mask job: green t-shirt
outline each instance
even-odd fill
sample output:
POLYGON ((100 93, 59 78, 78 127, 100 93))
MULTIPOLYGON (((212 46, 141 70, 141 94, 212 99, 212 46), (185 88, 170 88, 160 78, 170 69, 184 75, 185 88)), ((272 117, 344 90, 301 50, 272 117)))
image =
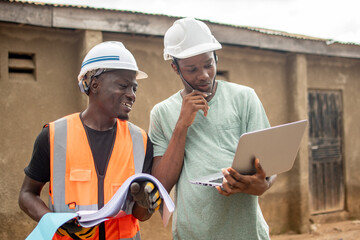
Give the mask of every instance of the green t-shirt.
MULTIPOLYGON (((176 209, 173 216, 173 239, 242 239, 246 240, 257 239, 269 239, 269 231, 258 203, 258 197, 252 195, 239 193, 228 197, 219 194, 215 188, 191 184, 189 180, 219 172, 221 168, 230 167, 233 159, 239 138, 242 133, 265 128, 270 126, 264 109, 254 90, 248 87, 223 81, 218 81, 218 86, 214 96, 209 103, 210 108, 206 117, 200 109, 197 114, 193 124, 189 127, 186 140, 183 168, 175 190, 175 197, 176 209)), ((163 156, 167 148, 180 113, 182 102, 182 95, 178 92, 165 100, 155 105, 151 112, 149 135, 154 145, 154 156, 163 156)))

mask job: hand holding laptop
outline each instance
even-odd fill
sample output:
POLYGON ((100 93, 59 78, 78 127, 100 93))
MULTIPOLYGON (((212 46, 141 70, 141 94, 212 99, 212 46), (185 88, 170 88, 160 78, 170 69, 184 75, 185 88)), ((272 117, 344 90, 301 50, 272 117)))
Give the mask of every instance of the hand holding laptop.
POLYGON ((245 193, 259 196, 263 194, 266 190, 270 188, 271 183, 274 179, 270 182, 266 179, 266 174, 260 164, 259 159, 256 158, 254 162, 256 173, 253 175, 243 175, 238 172, 234 169, 230 167, 226 169, 221 169, 224 176, 222 186, 215 186, 219 193, 225 196, 229 196, 236 193, 245 193))
MULTIPOLYGON (((246 189, 247 184, 255 183, 266 177, 270 177, 277 174, 288 171, 292 168, 303 136, 307 125, 307 120, 302 120, 294 122, 276 126, 265 129, 245 133, 240 137, 231 168, 229 177, 235 177, 240 184, 236 186, 246 189), (257 160, 254 162, 255 157, 261 161, 261 167, 259 167, 257 160)), ((190 180, 190 183, 195 184, 199 184, 205 186, 222 186, 224 175, 220 172, 218 172, 198 179, 190 180)))

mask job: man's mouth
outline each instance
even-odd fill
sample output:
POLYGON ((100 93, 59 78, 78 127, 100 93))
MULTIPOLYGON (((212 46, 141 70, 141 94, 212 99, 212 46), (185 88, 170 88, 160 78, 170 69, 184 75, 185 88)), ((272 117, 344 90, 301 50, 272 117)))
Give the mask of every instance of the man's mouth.
POLYGON ((124 103, 120 103, 127 108, 129 110, 133 109, 132 108, 132 104, 130 103, 126 103, 122 102, 124 103))
POLYGON ((201 84, 197 85, 197 87, 200 91, 204 91, 206 89, 210 88, 210 83, 205 83, 207 84, 201 84))

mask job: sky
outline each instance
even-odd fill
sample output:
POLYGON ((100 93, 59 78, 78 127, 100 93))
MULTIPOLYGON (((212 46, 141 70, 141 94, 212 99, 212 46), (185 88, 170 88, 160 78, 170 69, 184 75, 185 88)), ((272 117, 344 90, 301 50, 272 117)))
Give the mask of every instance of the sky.
POLYGON ((40 2, 82 5, 100 8, 126 10, 148 13, 162 14, 179 17, 193 17, 214 22, 237 25, 238 26, 256 27, 321 38, 347 43, 353 43, 360 44, 360 0, 35 0, 40 2))

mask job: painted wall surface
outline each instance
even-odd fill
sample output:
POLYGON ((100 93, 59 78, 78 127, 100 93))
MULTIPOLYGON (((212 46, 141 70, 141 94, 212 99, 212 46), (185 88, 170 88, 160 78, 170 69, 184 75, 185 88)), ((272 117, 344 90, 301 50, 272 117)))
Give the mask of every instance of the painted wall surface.
MULTIPOLYGON (((0 147, 0 165, 3 172, 0 177, 0 199, 3 203, 0 213, 0 239, 24 239, 36 224, 20 210, 17 203, 18 194, 24 176, 23 169, 29 162, 34 141, 43 124, 68 114, 83 110, 86 105, 86 99, 78 90, 76 78, 79 71, 82 59, 87 51, 98 42, 111 40, 122 41, 135 57, 140 69, 149 75, 148 79, 138 80, 139 87, 135 104, 130 116, 130 121, 147 130, 149 125, 149 115, 153 106, 181 89, 183 84, 170 67, 170 62, 163 61, 163 37, 145 36, 94 31, 69 30, 24 26, 13 24, 0 23, 0 110, 3 114, 0 123, 2 137, 0 147), (35 53, 36 71, 36 81, 11 81, 8 77, 8 52, 35 53)), ((340 58, 332 58, 304 55, 294 55, 284 52, 269 51, 244 47, 226 45, 217 53, 219 57, 218 70, 223 73, 219 78, 254 88, 263 104, 272 126, 295 120, 305 112, 306 103, 301 94, 307 94, 305 88, 342 89, 344 98, 344 137, 347 210, 355 217, 360 217, 359 194, 358 158, 360 146, 358 118, 360 114, 358 107, 360 100, 357 95, 360 89, 360 61, 340 58), (299 97, 295 97, 297 89, 302 89, 299 97)), ((272 233, 281 233, 293 228, 297 231, 305 231, 298 226, 304 218, 308 223, 307 212, 300 216, 296 214, 307 208, 306 201, 308 186, 304 186, 308 181, 307 172, 303 173, 307 163, 307 143, 304 139, 295 169, 287 173, 280 174, 274 186, 259 199, 260 205, 272 233)), ((165 230, 162 226, 160 217, 158 213, 149 221, 141 223, 143 239, 171 239, 171 223, 165 230)), ((42 197, 46 202, 47 188, 45 186, 42 197)))
MULTIPOLYGON (((0 75, 0 110, 1 114, 0 127, 1 137, 0 152, 0 168, 2 172, 0 176, 0 200, 3 206, 0 211, 0 239, 23 239, 35 225, 34 221, 21 212, 17 200, 22 181, 24 177, 24 168, 29 163, 34 142, 43 125, 67 114, 81 110, 79 102, 81 96, 76 85, 76 77, 80 64, 78 60, 78 35, 77 31, 40 28, 34 27, 24 27, 17 25, 0 23, 0 60, 1 64, 0 75), (35 53, 35 80, 19 80, 9 79, 8 66, 8 59, 9 53, 35 53)), ((48 189, 44 189, 45 195, 48 189)))

